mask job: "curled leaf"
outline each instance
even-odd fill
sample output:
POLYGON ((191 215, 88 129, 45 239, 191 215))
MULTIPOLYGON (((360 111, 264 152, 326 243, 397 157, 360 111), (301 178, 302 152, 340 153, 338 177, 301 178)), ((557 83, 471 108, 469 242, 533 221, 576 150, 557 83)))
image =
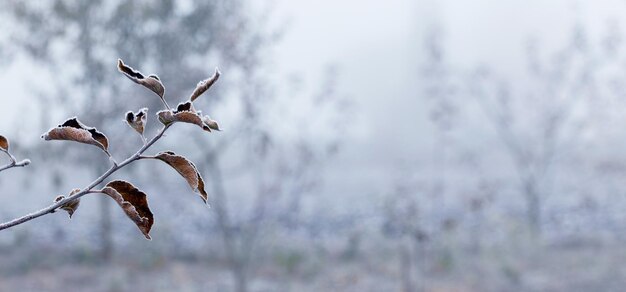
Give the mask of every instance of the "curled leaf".
POLYGON ((9 150, 9 140, 5 137, 1 135, 0 136, 0 149, 6 152, 7 151, 9 150))
POLYGON ((165 105, 169 108, 166 103, 164 99, 164 93, 165 89, 163 85, 157 75, 152 74, 146 77, 139 71, 134 69, 126 64, 120 59, 118 59, 118 65, 117 63, 118 70, 122 73, 128 78, 134 82, 143 86, 149 89, 159 96, 165 105))
POLYGON ((186 111, 190 111, 195 113, 196 111, 194 107, 192 102, 188 101, 187 102, 183 102, 178 104, 176 110, 178 112, 186 111))
POLYGON ((165 151, 157 154, 155 158, 160 160, 166 163, 176 170, 188 183, 194 192, 197 192, 198 194, 205 203, 207 203, 208 195, 204 189, 204 182, 199 172, 194 164, 189 160, 183 156, 178 155, 171 151, 165 151))
POLYGON ((204 124, 213 130, 221 131, 220 127, 219 129, 219 124, 208 116, 204 116, 202 119, 204 124))
MULTIPOLYGON (((80 198, 76 199, 68 202, 59 207, 60 208, 68 212, 70 219, 76 210, 78 207, 80 203, 80 198)), ((80 192, 80 189, 73 189, 69 194, 70 197, 79 192, 80 192)), ((57 202, 66 198, 64 197, 66 196, 60 195, 55 198, 54 202, 57 202)))
POLYGON ((141 135, 143 135, 144 130, 144 126, 146 122, 148 109, 147 108, 143 108, 138 111, 139 112, 134 113, 131 111, 127 112, 126 116, 126 120, 127 124, 141 135))
POLYGON ((103 193, 109 196, 116 201, 126 214, 136 225, 146 238, 146 239, 151 240, 149 233, 154 222, 153 215, 149 208, 146 194, 132 185, 131 183, 120 180, 116 180, 108 183, 102 190, 103 193))
POLYGON ((161 122, 166 125, 170 124, 174 122, 181 122, 194 124, 200 126, 204 130, 210 132, 211 128, 204 124, 202 117, 195 113, 187 111, 181 112, 174 112, 165 110, 157 113, 161 122))
POLYGON ((190 101, 192 101, 192 102, 196 99, 206 91, 219 79, 221 72, 216 68, 214 74, 209 78, 205 80, 199 82, 190 97, 190 101))
POLYGON ((188 102, 182 103, 178 105, 176 110, 163 110, 158 112, 159 121, 165 125, 168 125, 175 122, 181 122, 193 124, 197 125, 206 131, 211 132, 211 130, 219 130, 219 125, 218 127, 217 122, 211 119, 207 116, 202 116, 200 112, 195 111, 192 104, 189 100, 188 102))
POLYGON ((95 128, 86 126, 79 121, 74 117, 65 121, 63 124, 59 125, 55 128, 50 129, 49 131, 42 135, 42 138, 46 140, 65 140, 78 142, 93 145, 98 147, 105 151, 108 155, 108 140, 106 136, 95 128))

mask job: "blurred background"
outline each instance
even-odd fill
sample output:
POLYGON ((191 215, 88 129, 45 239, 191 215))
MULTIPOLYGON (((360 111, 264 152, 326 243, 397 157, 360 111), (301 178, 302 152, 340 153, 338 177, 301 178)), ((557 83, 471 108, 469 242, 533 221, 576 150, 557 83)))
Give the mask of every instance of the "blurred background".
POLYGON ((86 195, 71 220, 61 211, 0 232, 0 291, 581 291, 620 291, 626 284, 626 214, 626 93, 626 1, 493 1, 487 0, 295 1, 197 0, 167 1, 6 1, 0 2, 0 133, 10 139, 15 156, 33 160, 30 166, 0 173, 0 221, 6 221, 49 205, 56 196, 87 185, 110 167, 108 158, 96 148, 75 143, 40 140, 40 135, 73 115, 109 136, 111 152, 119 161, 135 152, 143 142, 123 121, 126 111, 150 108, 146 136, 154 136, 160 124, 153 114, 162 108, 158 97, 116 72, 117 57, 146 74, 157 73, 165 85, 169 104, 185 101, 197 83, 221 68, 222 78, 195 105, 220 123, 223 132, 205 133, 193 125, 177 124, 147 154, 171 149, 193 160, 206 181, 210 207, 205 206, 178 174, 163 163, 147 161, 132 164, 109 178, 128 180, 146 192, 156 220, 148 242, 109 197, 86 195))

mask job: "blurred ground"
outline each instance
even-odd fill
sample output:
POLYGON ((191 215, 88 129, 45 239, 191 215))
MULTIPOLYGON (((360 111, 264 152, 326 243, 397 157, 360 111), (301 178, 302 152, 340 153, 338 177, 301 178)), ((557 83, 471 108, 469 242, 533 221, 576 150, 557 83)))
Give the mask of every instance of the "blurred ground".
MULTIPOLYGON (((626 284, 626 269, 622 264, 626 259, 626 250, 622 244, 578 239, 554 244, 531 245, 476 251, 470 251, 459 248, 429 248, 419 264, 420 270, 413 275, 412 279, 415 290, 432 291, 620 291, 626 284)), ((168 259, 157 256, 152 257, 137 255, 117 258, 109 264, 102 264, 84 254, 56 254, 52 252, 44 251, 36 254, 13 253, 7 259, 3 259, 0 271, 0 291, 234 291, 230 274, 224 263, 216 259, 168 259)), ((256 268, 254 279, 251 283, 251 291, 402 291, 401 261, 392 241, 380 246, 381 250, 358 251, 356 255, 320 251, 316 254, 292 252, 282 252, 271 255, 256 268)))

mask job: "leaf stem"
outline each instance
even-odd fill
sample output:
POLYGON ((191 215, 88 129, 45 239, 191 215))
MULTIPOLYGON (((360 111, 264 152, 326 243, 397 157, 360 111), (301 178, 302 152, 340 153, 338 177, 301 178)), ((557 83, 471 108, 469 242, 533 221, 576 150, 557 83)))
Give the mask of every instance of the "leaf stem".
POLYGON ((154 156, 144 155, 142 155, 138 158, 141 159, 156 159, 156 157, 154 156))
MULTIPOLYGON (((140 159, 141 155, 151 146, 162 137, 165 132, 171 125, 165 125, 156 135, 140 148, 137 152, 118 164, 115 164, 99 177, 79 192, 71 196, 69 196, 50 205, 49 206, 34 212, 12 220, 0 224, 0 231, 29 221, 53 212, 60 207, 71 201, 79 198, 87 194, 98 192, 98 191, 91 190, 105 180, 105 179, 118 170, 131 163, 140 159)), ((25 166, 23 165, 19 165, 14 161, 12 166, 25 166)))
POLYGON ((161 97, 161 99, 163 103, 168 110, 172 110, 171 108, 166 101, 164 97, 161 97))

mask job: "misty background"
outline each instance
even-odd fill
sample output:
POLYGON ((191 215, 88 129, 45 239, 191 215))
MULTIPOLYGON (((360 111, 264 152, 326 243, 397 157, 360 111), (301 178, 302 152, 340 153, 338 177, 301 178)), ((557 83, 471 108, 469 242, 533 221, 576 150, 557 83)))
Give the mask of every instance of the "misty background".
POLYGON ((218 66, 222 79, 198 100, 196 107, 218 121, 224 132, 205 133, 191 125, 177 124, 148 153, 171 149, 195 162, 206 181, 210 207, 205 206, 175 171, 157 162, 136 162, 109 178, 128 180, 146 192, 156 220, 148 242, 109 198, 87 195, 70 221, 63 211, 0 232, 0 291, 53 291, 71 289, 93 291, 460 291, 616 291, 624 285, 624 258, 626 147, 626 52, 624 48, 626 1, 385 1, 159 1, 79 1, 2 2, 0 44, 1 134, 10 139, 14 156, 32 159, 32 165, 0 172, 0 220, 6 221, 47 206, 58 195, 85 186, 108 168, 108 158, 89 146, 68 142, 41 140, 40 134, 74 116, 108 135, 113 156, 119 161, 138 150, 142 140, 122 121, 126 111, 149 107, 146 137, 154 136, 160 122, 153 115, 162 108, 157 97, 116 72, 117 57, 146 74, 157 73, 165 85, 168 104, 178 104, 218 66))

